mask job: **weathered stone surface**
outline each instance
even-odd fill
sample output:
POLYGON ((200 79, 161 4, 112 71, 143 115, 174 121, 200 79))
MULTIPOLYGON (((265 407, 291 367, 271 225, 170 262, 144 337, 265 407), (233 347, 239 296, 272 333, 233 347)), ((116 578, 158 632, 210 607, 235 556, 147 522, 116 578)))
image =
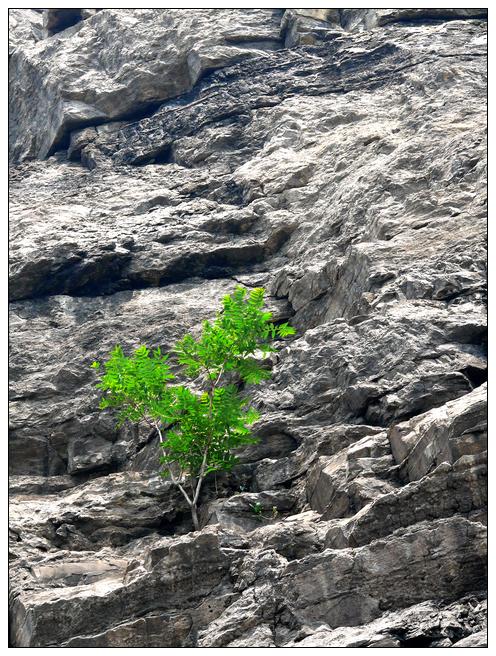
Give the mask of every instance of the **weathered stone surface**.
POLYGON ((341 22, 341 10, 337 9, 287 9, 280 26, 285 39, 284 43, 286 47, 293 47, 297 45, 314 45, 339 34, 342 29, 341 22))
POLYGON ((310 506, 326 519, 342 517, 357 513, 361 508, 375 498, 380 498, 395 488, 395 482, 392 473, 393 459, 390 453, 389 445, 385 433, 366 437, 345 449, 330 457, 323 456, 316 461, 309 472, 306 484, 306 493, 310 506))
POLYGON ((9 8, 9 57, 17 47, 24 47, 30 44, 35 43, 43 38, 43 15, 40 10, 32 9, 17 9, 9 8))
POLYGON ((455 20, 470 18, 480 18, 487 17, 487 8, 471 8, 467 9, 459 8, 404 8, 400 9, 346 9, 340 10, 341 18, 341 23, 346 30, 355 30, 372 29, 380 25, 386 25, 390 23, 404 22, 408 23, 421 22, 455 20))
POLYGON ((11 10, 10 298, 11 644, 16 647, 307 647, 437 648, 484 646, 487 488, 486 385, 486 9, 334 9, 88 9, 11 10), (266 287, 275 320, 290 320, 298 334, 267 360, 274 378, 248 392, 262 415, 253 428, 261 441, 238 453, 240 462, 231 473, 207 477, 200 502, 204 529, 194 534, 186 502, 173 485, 158 476, 159 438, 145 427, 116 429, 113 417, 98 411, 91 360, 103 358, 117 342, 127 350, 144 343, 166 349, 216 311, 220 298, 237 284, 266 287))
POLYGON ((254 545, 273 550, 288 560, 288 561, 304 557, 312 553, 318 553, 324 549, 325 538, 328 527, 327 523, 320 522, 320 515, 314 511, 308 511, 292 515, 274 524, 260 526, 252 536, 254 545))
POLYGON ((294 513, 297 507, 297 500, 294 495, 288 492, 281 492, 269 493, 264 492, 260 493, 246 493, 233 496, 226 500, 217 500, 206 505, 203 512, 202 525, 218 524, 223 528, 234 530, 251 531, 263 525, 277 521, 282 517, 288 514, 294 513))
POLYGON ((274 379, 258 397, 266 410, 284 409, 320 421, 325 417, 335 422, 357 419, 365 423, 386 426, 395 420, 411 417, 472 391, 473 385, 466 371, 483 369, 485 362, 484 347, 479 344, 485 332, 485 314, 479 305, 465 303, 449 308, 439 304, 419 301, 407 301, 393 304, 355 324, 343 318, 333 320, 308 330, 281 355, 281 365, 274 366, 274 379), (299 384, 304 375, 306 379, 306 385, 299 384))
MULTIPOLYGON (((161 101, 188 91, 206 71, 234 63, 262 50, 269 45, 270 49, 279 45, 278 29, 281 10, 200 10, 194 11, 177 9, 166 12, 159 9, 104 9, 87 20, 61 32, 29 49, 14 53, 11 62, 12 93, 11 110, 16 116, 10 139, 13 156, 18 160, 35 157, 44 157, 63 140, 67 132, 88 124, 93 125, 142 112, 161 101), (149 57, 149 52, 160 53, 159 57, 149 57)), ((47 16, 49 32, 51 15, 47 16)))
POLYGON ((369 647, 374 648, 409 647, 474 646, 485 637, 485 631, 458 640, 461 635, 472 632, 486 623, 485 612, 485 603, 474 596, 462 599, 454 604, 444 606, 430 602, 425 602, 397 612, 389 612, 363 627, 330 630, 324 626, 308 636, 291 643, 287 646, 302 648, 309 647, 369 647), (448 644, 438 644, 447 640, 448 644), (457 640, 456 644, 451 644, 457 640))
MULTIPOLYGON (((417 134, 412 143, 404 143, 402 130, 411 135, 405 113, 419 112, 419 121, 431 123, 432 131, 439 127, 439 115, 426 116, 423 110, 423 93, 436 94, 449 83, 450 64, 439 62, 444 70, 434 72, 430 65, 434 48, 439 59, 451 53, 456 43, 462 68, 480 69, 484 45, 475 24, 464 23, 462 35, 448 24, 421 29, 390 27, 385 35, 375 30, 351 37, 345 34, 322 47, 279 51, 267 56, 256 57, 208 76, 183 98, 166 103, 143 119, 119 124, 87 137, 90 150, 89 165, 98 152, 100 159, 140 165, 156 161, 177 163, 190 168, 221 160, 223 170, 232 170, 235 164, 241 168, 233 178, 245 200, 266 196, 268 191, 281 191, 305 187, 316 168, 328 171, 324 178, 343 179, 348 171, 344 161, 337 165, 335 143, 341 144, 341 133, 351 133, 349 147, 364 158, 372 152, 398 161, 387 177, 380 168, 369 172, 378 176, 385 191, 390 188, 390 203, 403 203, 420 192, 424 183, 410 184, 400 192, 396 188, 402 178, 417 177, 412 162, 405 161, 405 156, 423 159, 417 152, 421 144, 425 145, 425 134, 417 134), (388 112, 377 94, 371 99, 367 93, 378 88, 387 99, 388 112), (250 85, 232 83, 241 77, 250 78, 250 85), (263 123, 269 119, 270 137, 264 135, 263 123), (406 93, 413 95, 408 110, 403 100, 406 93), (371 101, 374 105, 375 122, 369 122, 371 101), (415 35, 415 43, 404 38, 410 29, 415 35), (423 90, 414 83, 418 74, 423 78, 423 90), (302 77, 306 78, 305 86, 300 85, 302 77), (223 131, 214 130, 216 122, 223 131), (320 103, 311 102, 317 95, 320 103), (268 188, 260 193, 261 185, 268 188)), ((348 230, 338 231, 339 223, 320 232, 327 239, 339 237, 338 243, 346 243, 348 230)), ((461 110, 476 129, 472 148, 482 151, 480 127, 470 116, 470 107, 461 110)), ((359 207, 377 203, 377 192, 370 188, 359 207)), ((471 102, 477 105, 481 102, 480 79, 474 78, 471 83, 477 90, 471 102)), ((385 235, 395 236, 393 225, 373 226, 385 235)), ((336 210, 349 199, 337 193, 336 210)), ((438 181, 450 179, 456 171, 447 170, 438 181)), ((78 156, 85 160, 84 142, 77 147, 78 156)), ((297 209, 299 193, 288 194, 297 209)), ((425 212, 428 216, 435 208, 425 206, 425 212)), ((438 206, 431 216, 440 219, 438 206)), ((419 217, 415 215, 411 223, 418 225, 419 217)), ((429 151, 438 149, 431 141, 429 151)), ((334 194, 333 185, 325 195, 334 194)))
POLYGON ((350 519, 334 524, 326 535, 326 546, 332 547, 355 546, 366 544, 372 540, 386 535, 396 528, 405 527, 424 520, 432 520, 457 514, 463 514, 471 518, 479 509, 484 509, 487 504, 487 464, 467 455, 460 459, 453 467, 444 462, 431 473, 418 481, 376 497, 368 505, 364 506, 350 519))
POLYGON ((199 637, 198 647, 247 647, 251 646, 270 647, 275 647, 273 630, 269 622, 275 611, 275 601, 271 584, 266 582, 255 590, 251 588, 245 591, 239 599, 233 604, 217 619, 212 622, 207 631, 202 632, 199 637))
MULTIPOLYGON (((149 430, 142 429, 137 437, 136 431, 128 429, 116 432, 114 418, 98 412, 93 376, 89 366, 93 360, 106 356, 117 342, 127 349, 145 343, 169 348, 183 333, 214 313, 218 299, 237 284, 232 280, 215 280, 202 282, 198 281, 135 292, 123 292, 104 297, 51 296, 46 298, 12 304, 11 322, 13 338, 10 355, 11 401, 11 436, 10 469, 13 474, 56 475, 86 471, 90 468, 111 471, 123 467, 144 448, 151 438, 149 430)), ((151 457, 152 470, 158 467, 158 455, 156 447, 151 457)))
POLYGON ((277 442, 281 431, 299 444, 298 448, 292 451, 286 457, 281 452, 278 457, 264 458, 255 464, 254 473, 254 485, 257 491, 270 489, 290 484, 294 480, 301 479, 320 456, 331 456, 340 451, 344 446, 352 444, 364 436, 377 434, 381 432, 380 428, 363 425, 335 425, 315 424, 308 422, 303 418, 292 417, 285 411, 273 413, 268 413, 256 424, 256 431, 262 435, 261 441, 262 447, 265 438, 275 433, 277 442))
POLYGON ((393 23, 408 23, 436 21, 442 22, 450 20, 457 20, 471 18, 487 18, 487 8, 471 8, 467 9, 457 8, 404 8, 402 9, 287 9, 282 21, 282 29, 286 39, 285 43, 286 47, 305 44, 314 44, 335 37, 335 30, 356 31, 368 30, 393 23))
MULTIPOLYGON (((20 646, 37 646, 60 645, 76 636, 94 635, 115 624, 120 624, 128 618, 149 613, 159 606, 167 608, 169 617, 174 614, 169 611, 185 609, 197 604, 217 586, 219 592, 229 567, 230 557, 221 550, 217 536, 213 533, 204 533, 176 540, 164 539, 156 541, 146 550, 142 568, 136 568, 130 563, 123 577, 119 579, 113 575, 92 583, 83 582, 79 585, 31 592, 17 596, 14 601, 15 622, 12 627, 13 641, 20 646)), ((137 642, 141 637, 137 631, 132 640, 132 646, 138 646, 137 642)), ((181 646, 178 642, 178 637, 174 637, 175 646, 181 646)), ((73 646, 78 646, 78 638, 73 646)))
POLYGON ((95 172, 91 174, 80 168, 57 163, 52 157, 49 165, 32 164, 13 174, 11 187, 17 198, 12 209, 19 220, 11 229, 12 247, 10 263, 10 298, 16 300, 58 294, 90 296, 166 285, 193 277, 212 278, 268 271, 265 261, 274 256, 273 263, 277 266, 279 252, 296 227, 287 212, 266 215, 262 208, 241 209, 233 204, 231 196, 215 200, 218 188, 226 185, 221 178, 216 181, 203 171, 194 176, 174 165, 164 174, 163 167, 106 174, 95 172), (43 197, 50 199, 50 204, 32 209, 32 202, 43 197), (115 190, 124 186, 127 190, 120 200, 115 198, 115 190), (114 220, 116 211, 122 216, 119 225, 114 220), (100 191, 97 199, 93 196, 97 187, 100 191), (187 216, 187 231, 183 222, 187 216))
POLYGON ((107 545, 120 545, 158 530, 163 533, 172 533, 175 520, 179 519, 188 509, 178 490, 169 482, 164 481, 160 476, 126 472, 97 478, 77 487, 62 491, 42 494, 17 494, 10 499, 10 525, 14 538, 12 549, 13 555, 22 558, 24 549, 30 548, 33 538, 40 539, 49 549, 51 544, 60 549, 86 550, 107 545))
POLYGON ((42 476, 24 475, 26 476, 13 476, 9 477, 9 493, 16 495, 33 495, 54 493, 76 486, 78 482, 74 477, 68 475, 62 476, 49 476, 51 477, 42 476))
POLYGON ((454 599, 471 589, 477 589, 484 586, 486 562, 485 530, 482 525, 456 517, 429 523, 421 523, 395 533, 388 539, 376 541, 355 551, 345 549, 324 551, 320 554, 289 563, 282 574, 281 583, 282 594, 290 608, 305 622, 325 622, 332 628, 369 622, 386 610, 401 607, 431 598, 454 599), (434 550, 436 554, 435 560, 428 557, 434 550))
POLYGON ((469 394, 438 408, 434 409, 407 422, 393 426, 388 433, 394 458, 401 467, 402 473, 409 480, 417 480, 427 473, 434 467, 443 462, 456 463, 461 457, 479 454, 487 450, 487 386, 484 384, 469 394))
POLYGON ((50 37, 57 33, 69 28, 83 20, 94 16, 100 9, 54 9, 52 8, 44 10, 43 17, 43 24, 45 35, 45 37, 50 37))
POLYGON ((356 550, 327 550, 290 563, 270 549, 251 551, 232 571, 237 578, 235 588, 243 594, 217 618, 200 636, 199 647, 216 647, 253 645, 249 638, 257 626, 265 646, 367 646, 368 641, 377 646, 414 646, 417 639, 423 647, 449 636, 450 642, 479 629, 485 624, 484 604, 473 597, 447 607, 429 602, 400 613, 388 613, 378 621, 357 630, 339 629, 333 632, 331 628, 367 624, 390 608, 404 607, 417 593, 422 599, 428 565, 425 560, 426 546, 437 543, 436 580, 428 579, 428 589, 446 600, 463 596, 463 587, 480 584, 485 561, 484 533, 481 526, 461 519, 449 519, 430 525, 423 523, 408 531, 395 533, 387 539, 356 550), (455 552, 462 556, 463 567, 450 555, 455 552), (409 568, 404 567, 406 553, 411 554, 409 568), (396 576, 402 579, 407 588, 396 584, 396 576))
POLYGON ((461 648, 482 648, 487 647, 487 630, 485 630, 475 633, 464 638, 456 643, 452 645, 452 647, 461 648))

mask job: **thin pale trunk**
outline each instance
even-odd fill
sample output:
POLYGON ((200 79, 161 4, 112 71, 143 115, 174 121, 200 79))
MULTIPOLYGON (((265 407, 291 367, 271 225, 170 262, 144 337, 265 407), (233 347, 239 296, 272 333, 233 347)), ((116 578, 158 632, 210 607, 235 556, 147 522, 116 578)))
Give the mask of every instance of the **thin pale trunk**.
MULTIPOLYGON (((200 531, 200 525, 197 510, 197 504, 203 480, 206 464, 206 460, 208 451, 206 451, 202 463, 197 483, 195 488, 193 481, 191 483, 191 489, 192 493, 190 497, 180 482, 175 476, 171 466, 168 467, 169 473, 174 484, 179 488, 190 508, 193 523, 195 531, 200 531)), ((163 439, 159 424, 158 423, 154 425, 158 432, 161 443, 163 439)))
POLYGON ((195 531, 199 531, 200 530, 200 526, 198 518, 197 509, 196 503, 193 503, 190 507, 193 523, 195 531))
MULTIPOLYGON (((167 467, 172 481, 179 489, 183 495, 187 502, 191 506, 194 501, 192 501, 184 488, 181 484, 179 479, 176 479, 173 471, 172 466, 168 465, 167 467)), ((162 434, 158 424, 155 424, 155 427, 158 432, 161 443, 163 440, 162 434)))
POLYGON ((208 452, 208 447, 205 451, 197 482, 196 489, 194 493, 193 499, 193 503, 197 504, 196 503, 198 500, 202 484, 205 474, 206 464, 208 452))

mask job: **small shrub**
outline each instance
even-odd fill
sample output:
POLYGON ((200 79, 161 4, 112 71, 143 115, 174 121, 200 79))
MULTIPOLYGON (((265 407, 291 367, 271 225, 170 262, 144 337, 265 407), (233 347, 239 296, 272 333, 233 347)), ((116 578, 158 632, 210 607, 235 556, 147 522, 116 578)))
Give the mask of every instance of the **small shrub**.
POLYGON ((128 358, 118 344, 105 363, 94 362, 91 366, 103 372, 97 386, 103 393, 100 409, 112 408, 117 414, 119 426, 126 422, 147 422, 159 435, 162 454, 160 460, 164 467, 162 475, 169 477, 182 493, 190 508, 195 529, 199 529, 197 506, 203 481, 209 473, 230 470, 236 462, 233 450, 258 441, 251 434, 249 426, 259 417, 248 398, 241 395, 236 385, 227 382, 226 377, 235 372, 244 383, 258 384, 271 377, 271 372, 259 364, 256 354, 266 355, 275 350, 273 340, 295 334, 294 328, 285 323, 277 326, 271 322, 272 314, 264 310, 264 288, 256 288, 249 293, 239 285, 233 293, 223 298, 222 308, 213 322, 204 321, 198 339, 187 333, 175 346, 170 355, 141 346, 128 358), (173 374, 169 364, 170 357, 180 365, 180 375, 173 374))
POLYGON ((260 502, 256 502, 250 506, 252 513, 256 516, 259 521, 262 521, 263 513, 263 507, 261 503, 260 502))

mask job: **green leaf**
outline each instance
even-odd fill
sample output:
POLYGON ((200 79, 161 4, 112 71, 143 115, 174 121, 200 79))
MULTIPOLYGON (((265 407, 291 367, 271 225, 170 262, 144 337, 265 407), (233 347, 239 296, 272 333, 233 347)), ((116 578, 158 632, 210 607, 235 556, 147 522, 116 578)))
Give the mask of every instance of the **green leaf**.
POLYGON ((293 327, 286 323, 285 323, 278 325, 277 331, 280 337, 285 337, 296 334, 296 330, 293 327))

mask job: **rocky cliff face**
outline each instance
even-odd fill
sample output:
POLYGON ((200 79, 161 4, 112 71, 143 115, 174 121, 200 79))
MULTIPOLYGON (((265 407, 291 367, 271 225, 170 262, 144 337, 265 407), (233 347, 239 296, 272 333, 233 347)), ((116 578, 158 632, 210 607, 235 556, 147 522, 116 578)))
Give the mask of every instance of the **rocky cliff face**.
POLYGON ((486 9, 285 10, 279 9, 83 10, 14 10, 11 14, 11 374, 11 642, 16 647, 132 647, 460 647, 485 645, 486 388, 485 247, 486 9), (266 287, 276 319, 289 319, 299 333, 273 360, 273 380, 252 392, 262 416, 255 428, 261 442, 243 452, 234 473, 207 482, 202 499, 202 532, 194 532, 181 496, 158 476, 157 437, 144 430, 115 429, 112 418, 99 412, 89 364, 118 342, 127 348, 143 343, 166 347, 216 310, 220 297, 238 284, 266 287), (260 502, 262 517, 251 511, 260 502))

